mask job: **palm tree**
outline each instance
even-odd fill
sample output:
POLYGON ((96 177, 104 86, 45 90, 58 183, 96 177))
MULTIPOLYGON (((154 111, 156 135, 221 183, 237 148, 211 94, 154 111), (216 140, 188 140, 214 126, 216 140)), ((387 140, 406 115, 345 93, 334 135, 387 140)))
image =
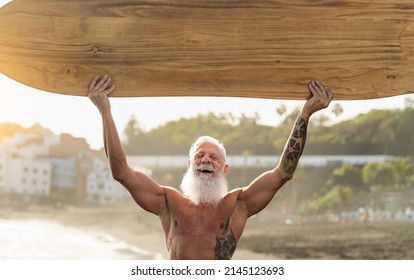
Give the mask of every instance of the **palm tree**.
POLYGON ((343 112, 343 107, 338 103, 337 103, 333 106, 332 110, 332 113, 337 117, 339 117, 343 112))
POLYGON ((286 113, 287 109, 286 105, 282 103, 280 106, 275 109, 278 115, 281 117, 286 113))

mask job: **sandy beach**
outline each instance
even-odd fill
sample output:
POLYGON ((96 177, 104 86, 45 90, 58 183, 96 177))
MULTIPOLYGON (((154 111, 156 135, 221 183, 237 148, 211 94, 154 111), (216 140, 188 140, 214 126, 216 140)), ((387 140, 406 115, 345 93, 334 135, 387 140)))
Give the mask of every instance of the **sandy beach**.
MULTIPOLYGON (((302 225, 286 225, 277 220, 273 220, 263 215, 258 218, 252 218, 248 222, 233 259, 238 260, 248 260, 323 259, 339 260, 350 259, 393 260, 403 259, 414 260, 414 221, 396 222, 383 222, 367 225, 361 222, 348 224, 317 222, 308 222, 302 225)), ((0 220, 11 221, 43 221, 56 223, 71 229, 79 230, 86 235, 97 235, 127 244, 126 249, 119 250, 123 255, 122 259, 168 259, 168 253, 166 248, 164 235, 157 217, 141 210, 131 202, 127 201, 120 205, 93 207, 77 207, 69 206, 59 207, 31 206, 24 210, 1 209, 0 220)), ((79 251, 79 259, 88 258, 79 251)), ((110 259, 118 259, 118 255, 110 255, 110 259)), ((76 259, 78 255, 74 252, 70 258, 76 259)), ((60 238, 60 236, 53 236, 50 238, 60 238)))
POLYGON ((271 252, 273 259, 282 260, 414 260, 414 221, 401 221, 389 220, 369 223, 357 221, 342 224, 323 221, 309 221, 302 225, 278 225, 256 221, 251 221, 250 228, 246 232, 239 244, 241 248, 254 250, 259 253, 271 252))
MULTIPOLYGON (((99 207, 77 207, 67 206, 59 208, 39 206, 32 206, 27 209, 18 211, 7 209, 2 209, 0 216, 0 220, 9 221, 40 221, 56 223, 68 228, 80 230, 86 235, 95 235, 102 239, 102 237, 114 239, 132 246, 136 250, 123 250, 125 256, 121 259, 168 259, 168 253, 166 248, 164 235, 157 217, 143 211, 134 205, 127 202, 123 205, 99 207), (135 253, 142 250, 143 254, 135 253)), ((273 259, 270 255, 254 252, 248 249, 240 249, 235 254, 233 259, 273 259)), ((82 252, 79 252, 79 259, 84 259, 85 257, 82 252)), ((77 258, 73 253, 72 255, 73 260, 77 258)), ((118 256, 109 255, 111 259, 118 256)), ((44 226, 40 222, 39 227, 44 226)), ((54 236, 58 239, 61 236, 54 236)))

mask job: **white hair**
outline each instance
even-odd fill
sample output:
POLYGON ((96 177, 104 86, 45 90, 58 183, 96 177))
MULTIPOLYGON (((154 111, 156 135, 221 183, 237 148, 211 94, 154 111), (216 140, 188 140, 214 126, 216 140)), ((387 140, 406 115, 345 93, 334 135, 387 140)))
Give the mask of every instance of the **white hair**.
POLYGON ((192 144, 190 149, 189 152, 190 159, 192 160, 198 147, 204 143, 210 143, 214 145, 218 148, 220 155, 221 156, 223 161, 226 162, 226 151, 224 147, 223 143, 218 140, 217 139, 210 136, 201 136, 192 144))

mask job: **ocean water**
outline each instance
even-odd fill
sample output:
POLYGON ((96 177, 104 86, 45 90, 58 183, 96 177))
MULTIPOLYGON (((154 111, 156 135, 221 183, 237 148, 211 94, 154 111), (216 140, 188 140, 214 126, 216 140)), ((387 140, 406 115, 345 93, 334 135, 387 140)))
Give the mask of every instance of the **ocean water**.
POLYGON ((162 259, 161 255, 143 250, 137 247, 129 245, 109 235, 96 231, 82 230, 61 225, 57 223, 40 220, 26 220, 22 221, 6 220, 0 220, 0 260, 147 260, 162 259))

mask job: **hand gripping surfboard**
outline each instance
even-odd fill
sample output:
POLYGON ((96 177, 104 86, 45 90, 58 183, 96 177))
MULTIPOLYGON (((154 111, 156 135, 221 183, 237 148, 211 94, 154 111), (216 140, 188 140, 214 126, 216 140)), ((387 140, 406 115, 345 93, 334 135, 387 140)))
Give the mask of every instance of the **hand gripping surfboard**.
POLYGON ((271 0, 267 1, 245 0, 212 1, 204 0, 191 1, 173 0, 15 0, 0 9, 0 72, 15 80, 32 87, 54 93, 85 96, 89 82, 94 75, 110 74, 118 87, 112 96, 224 96, 287 99, 303 99, 309 96, 306 86, 310 79, 319 79, 331 87, 336 99, 370 99, 414 92, 414 0, 271 0))

